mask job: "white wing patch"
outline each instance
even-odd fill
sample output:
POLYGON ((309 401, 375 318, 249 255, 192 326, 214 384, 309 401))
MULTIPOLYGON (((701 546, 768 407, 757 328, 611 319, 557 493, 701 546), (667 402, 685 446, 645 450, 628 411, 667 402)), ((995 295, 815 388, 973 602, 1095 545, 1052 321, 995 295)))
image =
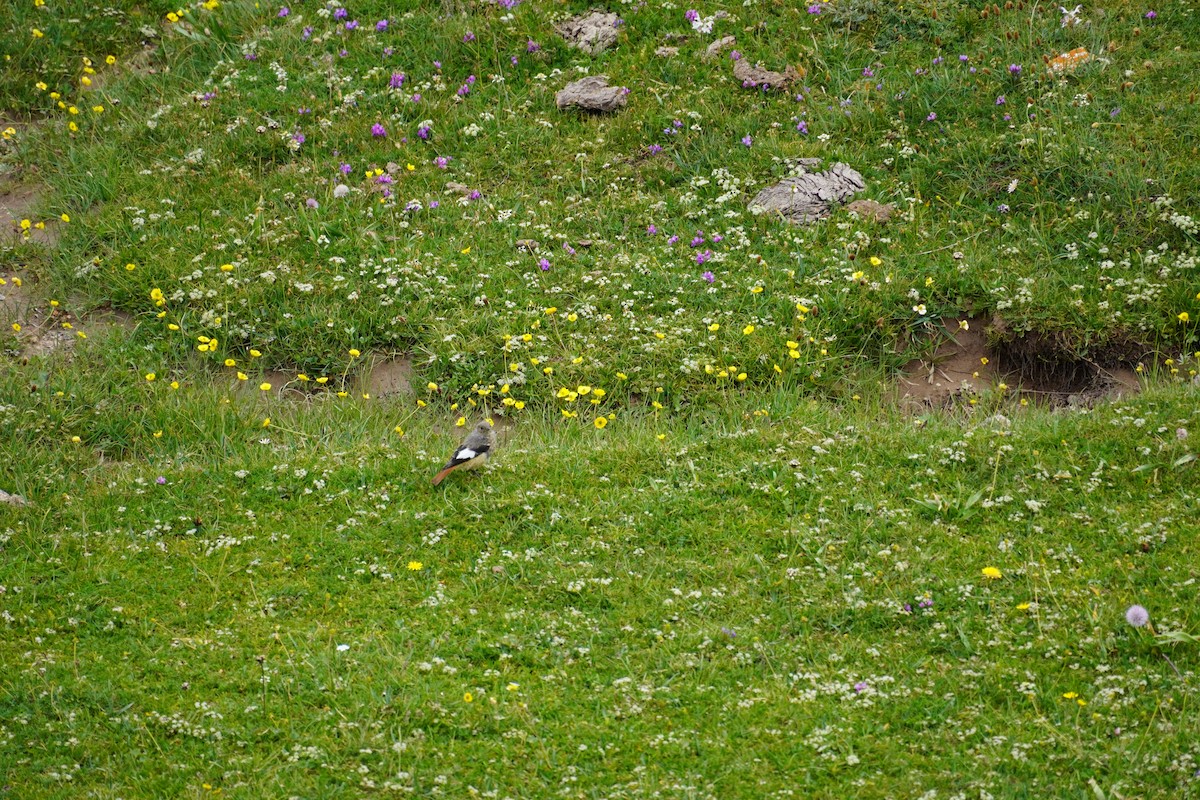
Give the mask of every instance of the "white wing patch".
POLYGON ((456 460, 468 460, 475 457, 477 455, 476 451, 465 447, 456 452, 456 460))

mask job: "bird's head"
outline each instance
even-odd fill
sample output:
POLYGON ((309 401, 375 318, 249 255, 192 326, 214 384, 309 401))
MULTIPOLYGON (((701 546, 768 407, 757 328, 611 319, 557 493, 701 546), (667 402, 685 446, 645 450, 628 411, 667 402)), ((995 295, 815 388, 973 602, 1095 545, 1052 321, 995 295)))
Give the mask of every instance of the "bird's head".
POLYGON ((487 419, 480 421, 475 427, 476 432, 486 434, 490 432, 493 426, 487 419))

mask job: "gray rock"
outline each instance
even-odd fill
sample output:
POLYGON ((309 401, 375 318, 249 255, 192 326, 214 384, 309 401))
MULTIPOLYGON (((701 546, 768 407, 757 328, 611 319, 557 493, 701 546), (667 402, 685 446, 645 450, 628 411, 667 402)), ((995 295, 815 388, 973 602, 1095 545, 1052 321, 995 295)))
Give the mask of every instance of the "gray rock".
POLYGON ((679 52, 678 47, 665 46, 661 46, 655 50, 655 55, 659 57, 666 58, 677 56, 679 52))
POLYGON ((6 504, 21 507, 28 506, 29 502, 23 497, 19 495, 10 494, 0 489, 0 504, 6 504))
POLYGON ((805 75, 800 70, 790 65, 781 73, 765 69, 757 65, 751 65, 743 58, 734 62, 733 74, 746 88, 774 90, 784 90, 791 84, 801 81, 805 75))
POLYGON ((557 108, 564 109, 573 106, 592 112, 603 113, 613 112, 625 106, 626 102, 625 96, 627 92, 624 87, 609 86, 605 75, 590 76, 567 85, 555 95, 557 108))
POLYGON ((759 192, 748 205, 751 212, 757 214, 779 214, 791 222, 806 223, 827 217, 835 204, 843 203, 855 194, 864 190, 866 186, 863 177, 855 170, 843 163, 835 163, 830 169, 823 172, 788 178, 759 192))
POLYGON ((599 11, 594 11, 556 24, 555 29, 569 44, 592 55, 597 55, 617 41, 618 36, 617 23, 619 18, 616 14, 599 11))
POLYGON ((736 41, 734 36, 730 35, 721 38, 709 44, 702 58, 706 61, 710 61, 718 57, 723 50, 734 45, 736 41))

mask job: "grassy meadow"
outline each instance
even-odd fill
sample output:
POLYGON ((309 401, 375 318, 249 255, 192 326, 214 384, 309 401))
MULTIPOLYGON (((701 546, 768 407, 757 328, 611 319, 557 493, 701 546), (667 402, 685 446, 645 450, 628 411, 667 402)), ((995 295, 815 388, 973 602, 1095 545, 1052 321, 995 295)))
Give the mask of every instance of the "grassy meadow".
POLYGON ((1031 2, 614 2, 616 43, 596 56, 568 46, 554 24, 590 6, 545 1, 112 3, 22 0, 0 12, 0 210, 13 219, 0 253, 0 798, 525 797, 638 798, 1200 798, 1198 406, 1200 23, 1194 4, 1104 1, 1072 11, 1031 2), (845 212, 805 227, 748 210, 757 191, 801 171, 803 158, 850 165, 866 178, 862 197, 895 206, 887 222, 845 212), (924 406, 898 402, 897 375, 963 328, 985 332, 984 381, 924 406), (428 485, 465 430, 483 415, 496 421, 501 446, 485 470, 428 485), (603 116, 555 108, 555 92, 578 77, 601 74, 629 90, 622 110, 603 116), (732 69, 739 59, 803 76, 780 92, 742 85, 732 69), (1096 375, 1130 373, 1141 391, 1097 399, 1096 375), (1082 47, 1089 57, 1071 71, 1051 73, 1046 60, 1082 47))

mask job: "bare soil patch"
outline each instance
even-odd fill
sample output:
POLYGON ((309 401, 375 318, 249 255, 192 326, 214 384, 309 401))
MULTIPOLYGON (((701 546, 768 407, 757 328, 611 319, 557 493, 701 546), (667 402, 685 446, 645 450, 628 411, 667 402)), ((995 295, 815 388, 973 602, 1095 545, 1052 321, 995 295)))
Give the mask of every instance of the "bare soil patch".
POLYGON ((952 408, 1004 385, 1010 395, 1050 407, 1087 407, 1102 401, 1138 393, 1141 384, 1132 365, 1144 358, 1143 348, 1131 341, 1119 340, 1084 358, 1066 333, 1013 333, 1002 318, 975 318, 964 319, 965 328, 955 319, 943 319, 929 336, 936 346, 931 354, 909 361, 902 370, 894 394, 900 405, 913 411, 952 408))

